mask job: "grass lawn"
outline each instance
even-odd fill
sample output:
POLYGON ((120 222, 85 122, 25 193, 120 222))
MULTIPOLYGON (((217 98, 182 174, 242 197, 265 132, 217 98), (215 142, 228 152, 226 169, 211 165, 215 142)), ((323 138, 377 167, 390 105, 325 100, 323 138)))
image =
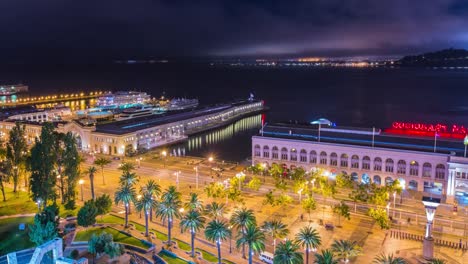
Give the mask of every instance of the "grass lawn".
POLYGON ((5 187, 5 195, 7 200, 3 203, 3 198, 0 193, 0 216, 20 214, 36 213, 38 211, 37 206, 34 202, 30 200, 30 196, 27 192, 19 191, 15 195, 12 188, 5 187))
POLYGON ((202 255, 203 259, 204 259, 210 262, 217 262, 218 260, 217 256, 215 256, 212 254, 206 251, 199 248, 196 248, 196 250, 202 253, 202 255))
POLYGON ((154 232, 156 236, 156 238, 162 241, 166 241, 168 240, 168 236, 166 234, 156 230, 152 229, 150 231, 154 232))
POLYGON ((0 219, 0 255, 4 255, 11 252, 33 247, 36 246, 29 239, 27 224, 31 224, 35 221, 33 217, 21 217, 19 218, 14 218, 0 219), (23 231, 19 231, 18 227, 20 223, 26 223, 26 229, 23 231))
POLYGON ((178 239, 174 239, 174 241, 176 241, 178 245, 179 248, 185 251, 191 251, 191 247, 190 244, 187 243, 178 239))
POLYGON ((131 221, 129 223, 134 225, 136 230, 137 230, 141 232, 145 232, 145 226, 135 222, 131 221))
POLYGON ((223 258, 222 263, 227 264, 235 264, 235 263, 225 259, 224 260, 223 258))
POLYGON ((98 224, 99 223, 116 224, 124 224, 124 218, 116 216, 111 214, 109 214, 102 216, 102 220, 100 215, 96 219, 98 224))
POLYGON ((126 235, 113 228, 106 227, 108 228, 90 228, 86 230, 81 231, 76 234, 75 241, 88 241, 93 233, 98 234, 105 232, 113 235, 114 241, 115 242, 116 242, 137 246, 146 249, 150 246, 142 242, 138 239, 131 236, 126 235))
POLYGON ((186 264, 189 262, 182 260, 184 259, 177 258, 172 256, 168 254, 164 251, 162 251, 157 255, 159 256, 163 259, 168 263, 171 264, 186 264))

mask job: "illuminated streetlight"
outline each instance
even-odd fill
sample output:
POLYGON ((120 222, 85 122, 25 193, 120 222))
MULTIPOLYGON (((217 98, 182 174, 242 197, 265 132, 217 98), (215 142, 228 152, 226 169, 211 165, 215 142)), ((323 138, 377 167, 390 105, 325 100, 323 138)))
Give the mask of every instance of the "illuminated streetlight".
POLYGON ((176 180, 177 190, 179 190, 179 176, 181 172, 182 171, 177 171, 173 174, 176 176, 176 180))
POLYGON ((266 182, 266 177, 265 173, 266 167, 266 163, 261 163, 261 167, 264 168, 262 170, 262 174, 264 178, 264 182, 266 182))
POLYGON ((229 240, 230 244, 229 245, 229 253, 232 253, 232 230, 233 226, 231 225, 228 227, 231 232, 230 231, 229 240))
MULTIPOLYGON (((183 214, 184 212, 184 208, 180 208, 179 211, 180 214, 183 214)), ((180 232, 183 233, 183 229, 181 224, 180 227, 181 225, 181 228, 180 232)))
POLYGON ((162 151, 161 153, 163 157, 164 165, 164 169, 166 166, 166 160, 167 152, 166 151, 162 151))
POLYGON ((198 177, 199 179, 198 166, 195 166, 193 169, 195 170, 196 176, 196 188, 198 191, 198 185, 199 181, 198 177))
POLYGON ((241 191, 241 178, 246 176, 245 175, 243 172, 240 172, 236 174, 237 179, 238 177, 239 187, 239 191, 241 191))
POLYGON ((78 182, 81 187, 81 201, 84 201, 83 194, 83 188, 84 180, 82 179, 80 179, 79 182, 78 182))
POLYGON ((298 191, 299 197, 299 202, 301 202, 302 194, 303 189, 301 189, 298 191))

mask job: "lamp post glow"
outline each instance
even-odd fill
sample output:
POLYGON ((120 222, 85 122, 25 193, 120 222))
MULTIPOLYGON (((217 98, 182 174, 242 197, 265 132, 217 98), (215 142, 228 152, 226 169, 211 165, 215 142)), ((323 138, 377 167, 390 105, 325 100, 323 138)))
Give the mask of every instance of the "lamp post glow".
POLYGON ((241 177, 243 177, 246 175, 242 172, 240 172, 236 174, 237 179, 238 177, 239 187, 239 191, 241 191, 241 177))
POLYGON ((195 170, 196 176, 196 188, 198 191, 198 187, 199 179, 198 181, 199 175, 198 170, 198 166, 195 166, 193 169, 195 170))
POLYGON ((208 160, 210 164, 210 177, 212 174, 212 169, 213 171, 212 164, 214 159, 211 155, 208 159, 208 160))
POLYGON ((166 168, 166 160, 167 152, 166 151, 162 151, 162 153, 161 153, 163 157, 164 164, 164 168, 166 168))
MULTIPOLYGON (((183 214, 184 212, 184 208, 180 208, 179 210, 180 214, 183 214)), ((180 230, 181 234, 183 233, 183 229, 181 224, 181 232, 180 230)))
POLYGON ((301 203, 302 193, 303 189, 301 189, 298 191, 299 197, 299 203, 301 203))
MULTIPOLYGON (((229 253, 232 253, 232 232, 230 232, 229 239, 230 244, 229 245, 229 253)), ((233 226, 231 225, 228 227, 230 231, 231 229, 232 231, 233 226)))
POLYGON ((137 157, 135 161, 138 163, 138 168, 140 168, 142 157, 138 158, 137 157))
POLYGON ((423 242, 423 257, 428 260, 432 260, 434 253, 434 241, 432 237, 433 222, 435 214, 437 208, 440 204, 440 198, 424 197, 423 196, 422 201, 425 207, 426 214, 427 220, 425 234, 423 242))
POLYGON ((264 178, 264 182, 266 182, 265 169, 266 171, 266 163, 263 163, 261 164, 262 168, 262 174, 264 178))
POLYGON ((78 182, 81 187, 81 201, 84 201, 83 194, 83 188, 84 180, 82 179, 80 179, 79 182, 78 182))
POLYGON ((177 171, 173 174, 176 176, 176 180, 177 190, 179 190, 179 176, 181 172, 182 171, 177 171))

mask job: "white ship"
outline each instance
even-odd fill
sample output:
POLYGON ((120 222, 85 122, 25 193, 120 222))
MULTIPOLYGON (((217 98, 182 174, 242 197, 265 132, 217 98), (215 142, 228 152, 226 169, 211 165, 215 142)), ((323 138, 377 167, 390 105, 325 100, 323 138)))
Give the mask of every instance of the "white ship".
POLYGON ((15 94, 19 92, 27 92, 28 90, 28 86, 20 84, 16 84, 18 85, 0 85, 0 96, 6 96, 15 94))
POLYGON ((166 107, 165 107, 167 111, 173 111, 184 110, 193 108, 197 107, 199 103, 198 99, 197 99, 176 98, 170 101, 166 107))
POLYGON ((96 105, 99 107, 109 109, 126 108, 134 106, 138 104, 143 104, 150 101, 151 97, 148 93, 142 92, 129 91, 127 92, 122 92, 110 93, 99 97, 96 105))
POLYGON ((118 119, 116 120, 124 120, 129 119, 146 116, 152 115, 156 113, 157 113, 157 111, 154 107, 150 106, 144 106, 136 108, 136 107, 123 110, 118 119))

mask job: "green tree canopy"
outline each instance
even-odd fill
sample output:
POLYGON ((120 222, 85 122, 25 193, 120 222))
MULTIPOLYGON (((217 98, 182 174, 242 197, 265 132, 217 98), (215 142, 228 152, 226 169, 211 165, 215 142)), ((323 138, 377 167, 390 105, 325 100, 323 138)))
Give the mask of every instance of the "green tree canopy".
POLYGON ((79 212, 78 210, 77 221, 78 225, 85 227, 92 225, 96 223, 96 217, 98 214, 98 210, 94 202, 94 200, 90 200, 85 202, 84 206, 80 208, 79 212))

